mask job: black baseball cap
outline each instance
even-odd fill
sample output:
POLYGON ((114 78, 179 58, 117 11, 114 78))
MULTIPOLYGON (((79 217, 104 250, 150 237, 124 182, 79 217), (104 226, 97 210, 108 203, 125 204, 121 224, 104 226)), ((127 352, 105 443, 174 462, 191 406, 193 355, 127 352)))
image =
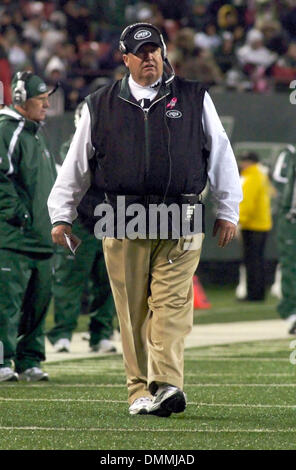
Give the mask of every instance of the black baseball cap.
POLYGON ((163 45, 160 35, 156 28, 149 24, 142 24, 137 27, 131 28, 127 33, 123 39, 123 42, 126 49, 126 53, 131 53, 136 54, 140 47, 144 45, 149 43, 154 44, 162 49, 163 45))

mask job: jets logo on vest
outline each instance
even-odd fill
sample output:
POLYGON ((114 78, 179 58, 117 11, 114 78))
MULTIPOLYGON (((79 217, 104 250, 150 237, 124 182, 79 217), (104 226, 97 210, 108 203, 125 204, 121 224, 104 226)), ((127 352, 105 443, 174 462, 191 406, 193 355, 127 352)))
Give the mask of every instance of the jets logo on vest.
POLYGON ((176 110, 170 110, 166 112, 166 115, 167 117, 175 119, 180 118, 182 117, 182 113, 180 111, 176 110))

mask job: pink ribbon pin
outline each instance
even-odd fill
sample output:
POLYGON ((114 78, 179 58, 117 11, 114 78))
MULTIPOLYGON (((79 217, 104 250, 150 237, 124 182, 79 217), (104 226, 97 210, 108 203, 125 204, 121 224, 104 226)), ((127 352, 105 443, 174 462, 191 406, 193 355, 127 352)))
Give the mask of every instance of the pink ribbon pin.
POLYGON ((167 104, 167 108, 171 108, 175 107, 176 104, 178 100, 175 96, 174 98, 172 98, 170 102, 167 104))

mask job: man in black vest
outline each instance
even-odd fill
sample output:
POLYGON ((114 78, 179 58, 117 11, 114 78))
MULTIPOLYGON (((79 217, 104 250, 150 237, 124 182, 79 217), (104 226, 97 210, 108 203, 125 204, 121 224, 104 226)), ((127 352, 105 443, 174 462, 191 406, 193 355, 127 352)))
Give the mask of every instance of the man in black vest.
POLYGON ((159 30, 151 24, 138 23, 125 28, 120 39, 120 49, 129 72, 123 79, 101 89, 87 97, 81 119, 67 156, 48 201, 49 210, 53 226, 52 235, 54 242, 65 246, 65 234, 71 237, 71 224, 77 215, 76 208, 90 184, 90 159, 97 163, 96 178, 98 188, 106 193, 106 204, 95 211, 95 215, 107 214, 97 222, 94 229, 97 238, 103 238, 104 253, 120 324, 124 361, 127 377, 129 414, 152 414, 166 417, 185 410, 186 397, 183 391, 183 368, 184 338, 192 329, 193 307, 192 278, 198 265, 203 237, 202 207, 200 195, 209 177, 210 188, 217 203, 217 216, 212 235, 219 235, 219 247, 225 247, 234 236, 238 219, 238 207, 242 197, 237 165, 228 139, 209 95, 201 84, 176 77, 167 58, 165 44, 159 30))

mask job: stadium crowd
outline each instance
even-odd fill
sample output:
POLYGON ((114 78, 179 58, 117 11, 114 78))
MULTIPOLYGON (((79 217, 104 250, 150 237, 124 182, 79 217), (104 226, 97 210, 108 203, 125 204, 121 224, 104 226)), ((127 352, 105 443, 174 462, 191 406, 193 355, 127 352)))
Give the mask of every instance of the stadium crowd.
POLYGON ((118 48, 118 41, 123 25, 139 21, 151 22, 161 30, 168 45, 169 58, 179 75, 199 80, 210 86, 243 92, 251 91, 261 93, 289 90, 289 82, 296 78, 296 0, 182 0, 152 0, 144 2, 133 0, 54 0, 48 1, 2 0, 0 7, 0 79, 4 85, 4 103, 11 104, 10 77, 19 70, 31 70, 43 77, 49 86, 60 82, 64 97, 64 110, 73 110, 84 97, 99 86, 122 74, 122 60, 118 48))

